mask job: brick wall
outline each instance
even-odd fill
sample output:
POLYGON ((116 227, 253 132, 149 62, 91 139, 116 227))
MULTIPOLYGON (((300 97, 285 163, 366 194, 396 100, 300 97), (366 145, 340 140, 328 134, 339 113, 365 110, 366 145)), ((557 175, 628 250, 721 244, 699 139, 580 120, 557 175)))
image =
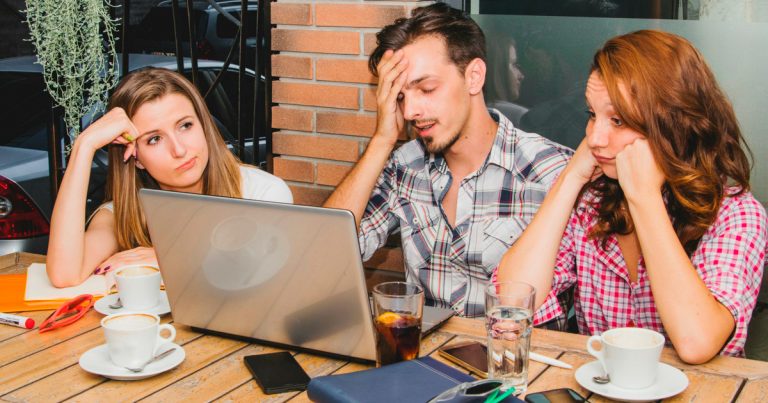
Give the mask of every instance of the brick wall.
MULTIPOLYGON (((275 131, 273 138, 274 173, 288 182, 297 204, 321 205, 362 154, 376 126, 375 79, 367 70, 367 58, 375 46, 375 33, 398 18, 408 16, 413 8, 433 3, 430 1, 368 1, 278 0, 272 3, 272 49, 273 97, 272 120, 275 131)), ((381 249, 365 266, 396 270, 402 270, 402 255, 398 247, 381 249)))
POLYGON ((367 57, 375 46, 375 34, 382 27, 401 17, 409 15, 412 8, 431 3, 427 1, 365 1, 279 0, 272 3, 272 23, 276 25, 272 33, 273 103, 273 127, 276 131, 273 137, 274 173, 289 182, 297 204, 320 205, 358 159, 375 129, 376 121, 374 92, 376 80, 367 70, 367 57))

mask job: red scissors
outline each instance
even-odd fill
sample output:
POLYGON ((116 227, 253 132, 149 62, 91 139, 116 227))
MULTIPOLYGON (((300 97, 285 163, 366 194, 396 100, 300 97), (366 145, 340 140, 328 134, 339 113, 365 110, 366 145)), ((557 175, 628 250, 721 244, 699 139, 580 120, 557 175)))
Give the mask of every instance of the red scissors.
POLYGON ((94 297, 90 294, 82 294, 64 303, 43 321, 39 328, 39 332, 42 333, 71 324, 79 319, 87 313, 94 303, 94 297))

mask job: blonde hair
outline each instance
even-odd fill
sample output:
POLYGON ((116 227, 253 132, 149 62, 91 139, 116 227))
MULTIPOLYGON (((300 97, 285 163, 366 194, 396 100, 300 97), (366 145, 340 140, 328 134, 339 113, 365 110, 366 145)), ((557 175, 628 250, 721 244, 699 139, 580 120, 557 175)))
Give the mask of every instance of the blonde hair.
MULTIPOLYGON (((227 148, 202 97, 195 87, 179 73, 159 68, 147 68, 129 74, 120 83, 111 97, 108 108, 121 107, 130 119, 142 105, 170 94, 178 94, 187 98, 192 104, 203 129, 209 153, 208 162, 203 174, 203 194, 232 197, 241 197, 239 161, 227 148)), ((138 191, 142 188, 159 188, 158 184, 145 170, 137 169, 135 159, 131 158, 127 162, 123 162, 125 146, 113 144, 109 149, 109 171, 106 188, 106 201, 113 201, 115 222, 115 231, 120 251, 141 246, 150 247, 151 243, 144 215, 138 199, 138 191)))

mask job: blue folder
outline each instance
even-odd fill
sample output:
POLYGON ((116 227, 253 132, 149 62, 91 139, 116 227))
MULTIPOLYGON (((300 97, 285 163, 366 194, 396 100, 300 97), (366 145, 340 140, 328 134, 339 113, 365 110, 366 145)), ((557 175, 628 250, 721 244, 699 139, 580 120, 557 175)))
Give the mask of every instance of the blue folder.
MULTIPOLYGON (((307 388, 308 396, 313 402, 326 403, 350 403, 354 402, 387 403, 426 402, 435 397, 444 391, 462 383, 474 381, 473 377, 456 369, 428 357, 423 357, 418 359, 389 365, 373 369, 346 374, 317 377, 311 380, 307 388)), ((512 397, 511 401, 520 401, 512 397)))

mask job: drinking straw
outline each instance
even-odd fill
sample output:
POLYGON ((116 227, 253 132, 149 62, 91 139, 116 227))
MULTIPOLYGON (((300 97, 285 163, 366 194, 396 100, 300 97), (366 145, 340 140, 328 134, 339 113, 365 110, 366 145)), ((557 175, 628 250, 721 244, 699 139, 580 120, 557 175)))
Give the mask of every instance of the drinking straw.
POLYGON ((507 397, 513 393, 514 393, 515 389, 514 387, 510 387, 510 388, 500 395, 499 394, 499 389, 496 389, 492 394, 488 396, 484 403, 498 403, 502 401, 507 397))

